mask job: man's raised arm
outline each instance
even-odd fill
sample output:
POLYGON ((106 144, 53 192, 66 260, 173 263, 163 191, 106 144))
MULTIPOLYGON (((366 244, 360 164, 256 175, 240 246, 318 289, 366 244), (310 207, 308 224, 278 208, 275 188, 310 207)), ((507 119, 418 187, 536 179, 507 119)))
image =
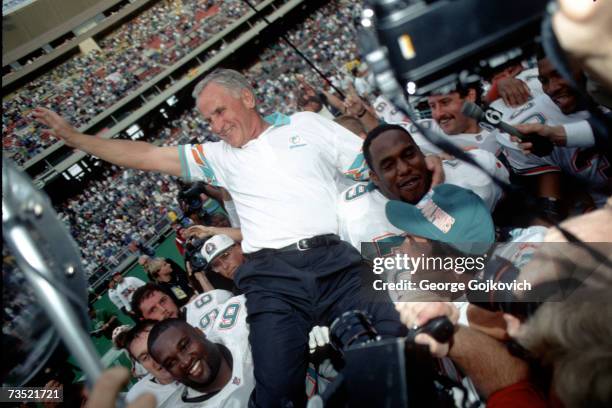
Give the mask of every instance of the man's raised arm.
POLYGON ((114 139, 105 139, 80 133, 61 116, 54 112, 45 108, 36 108, 33 113, 35 119, 50 128, 42 132, 63 140, 68 145, 88 153, 119 166, 149 171, 156 171, 176 176, 181 176, 181 170, 178 147, 158 147, 146 142, 114 139))

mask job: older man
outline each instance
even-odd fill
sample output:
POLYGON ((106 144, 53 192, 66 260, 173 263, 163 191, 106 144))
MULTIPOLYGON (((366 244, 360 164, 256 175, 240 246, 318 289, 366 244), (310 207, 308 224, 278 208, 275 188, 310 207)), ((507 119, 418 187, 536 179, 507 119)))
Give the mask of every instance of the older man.
POLYGON ((143 142, 98 138, 79 133, 62 118, 49 110, 38 108, 33 115, 51 128, 47 133, 64 139, 66 143, 117 165, 166 173, 225 187, 234 199, 243 235, 242 248, 249 261, 240 268, 235 278, 238 287, 246 294, 256 381, 256 405, 267 407, 285 406, 292 403, 297 407, 305 404, 304 382, 307 366, 308 331, 316 324, 328 325, 346 310, 362 309, 370 313, 381 335, 400 335, 405 332, 391 303, 372 303, 360 296, 360 272, 365 267, 358 251, 339 239, 336 215, 337 177, 341 173, 359 180, 366 175, 366 166, 361 151, 361 139, 337 124, 310 112, 297 113, 271 125, 262 118, 256 109, 256 98, 248 80, 236 71, 220 69, 210 74, 195 88, 196 106, 223 142, 173 147, 159 147, 143 142), (283 334, 270 337, 271 332, 283 334))

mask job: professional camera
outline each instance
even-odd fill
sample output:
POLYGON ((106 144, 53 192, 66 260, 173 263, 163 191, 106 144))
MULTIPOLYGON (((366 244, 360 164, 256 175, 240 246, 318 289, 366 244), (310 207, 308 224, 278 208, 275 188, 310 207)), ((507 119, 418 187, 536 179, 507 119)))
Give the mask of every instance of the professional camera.
POLYGON ((200 252, 201 248, 208 237, 200 239, 195 237, 188 240, 185 244, 185 260, 190 263, 193 272, 198 272, 207 270, 208 264, 200 252))
POLYGON ((202 182, 196 182, 191 185, 186 187, 178 193, 178 199, 184 212, 188 216, 195 214, 201 218, 205 217, 207 213, 203 205, 204 203, 201 198, 201 194, 206 194, 206 184, 202 182))
POLYGON ((211 271, 208 264, 200 252, 203 245, 210 237, 198 238, 194 237, 188 240, 185 245, 186 250, 184 255, 185 259, 190 265, 193 273, 202 272, 214 288, 221 289, 230 291, 234 291, 234 285, 233 281, 211 271))
POLYGON ((397 78, 402 89, 407 89, 411 95, 426 93, 444 86, 496 68, 524 53, 525 48, 530 48, 534 40, 540 32, 540 23, 545 13, 548 0, 518 0, 510 3, 484 0, 465 0, 461 1, 447 0, 369 0, 364 8, 362 23, 365 27, 375 25, 378 41, 369 36, 362 36, 360 46, 381 90, 386 93, 390 77, 397 78))
MULTIPOLYGON (((449 342, 454 330, 452 323, 444 317, 434 319, 417 330, 409 330, 408 337, 383 339, 379 335, 370 318, 365 312, 354 310, 345 313, 334 321, 330 327, 330 338, 332 347, 340 354, 340 363, 336 368, 339 374, 322 395, 316 396, 309 401, 308 407, 369 407, 378 406, 401 407, 423 406, 454 407, 455 403, 451 393, 450 380, 439 373, 436 359, 432 358, 427 347, 414 343, 414 337, 420 333, 428 333, 441 342, 449 342)), ((460 388, 460 384, 452 384, 460 388)))

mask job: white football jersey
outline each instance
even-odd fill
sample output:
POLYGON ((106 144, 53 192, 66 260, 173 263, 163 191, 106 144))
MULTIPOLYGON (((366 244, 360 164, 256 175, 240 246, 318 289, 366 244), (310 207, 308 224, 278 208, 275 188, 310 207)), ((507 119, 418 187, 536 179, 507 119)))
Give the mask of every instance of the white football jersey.
MULTIPOLYGON (((392 244, 396 242, 400 245, 404 238, 400 237, 404 232, 396 228, 386 219, 385 206, 389 200, 371 183, 358 183, 343 192, 338 201, 338 212, 339 234, 342 239, 350 243, 361 252, 361 242, 368 242, 392 244)), ((465 188, 480 196, 492 211, 502 194, 501 189, 491 181, 489 176, 473 166, 455 159, 443 161, 443 168, 445 175, 445 182, 465 188)), ((477 149, 468 152, 489 174, 493 174, 508 183, 508 172, 505 168, 491 153, 477 149)), ((387 251, 379 247, 371 254, 367 253, 362 255, 367 258, 371 256, 385 256, 387 251)))
MULTIPOLYGON (((500 153, 501 147, 497 140, 498 130, 481 127, 481 132, 473 134, 469 133, 450 135, 446 135, 437 123, 432 119, 426 119, 418 121, 419 125, 441 136, 456 146, 466 151, 477 149, 485 150, 496 156, 500 153)), ((404 122, 402 123, 396 123, 407 129, 412 136, 414 141, 425 154, 437 154, 443 151, 435 145, 419 132, 414 124, 404 122)))
MULTIPOLYGON (((503 146, 503 152, 514 171, 521 175, 536 175, 556 171, 560 171, 585 181, 592 187, 604 187, 608 185, 612 172, 610 158, 603 154, 599 153, 595 147, 567 147, 555 146, 550 156, 541 157, 523 153, 507 134, 500 134, 498 140, 503 146)), ((586 111, 580 111, 566 116, 546 94, 540 94, 518 108, 509 108, 501 101, 494 102, 491 106, 503 113, 503 120, 511 124, 528 123, 540 123, 552 126, 577 122, 588 118, 590 114, 586 111)), ((605 195, 591 191, 591 195, 598 206, 604 204, 606 199, 605 195)))
POLYGON ((212 328, 222 305, 230 299, 234 295, 230 292, 225 290, 216 289, 211 291, 203 293, 192 300, 185 306, 185 312, 186 322, 202 331, 207 335, 212 328))
POLYGON ((385 121, 386 123, 409 122, 408 118, 402 113, 387 99, 381 95, 374 100, 373 107, 375 109, 378 119, 385 121))
POLYGON ((156 407, 159 408, 165 407, 169 408, 174 407, 183 407, 188 405, 182 402, 181 396, 185 388, 185 386, 180 383, 175 381, 165 385, 158 383, 151 374, 148 374, 131 387, 126 396, 126 399, 129 404, 141 395, 145 393, 150 393, 154 395, 157 402, 156 407))
MULTIPOLYGON (((513 125, 525 123, 538 123, 550 125, 559 125, 574 122, 588 118, 588 113, 584 112, 580 112, 569 115, 564 115, 556 105, 546 94, 540 93, 521 106, 514 108, 506 106, 504 102, 500 99, 492 103, 491 107, 502 113, 502 120, 507 123, 513 125)), ((502 151, 508 162, 515 172, 520 175, 535 175, 550 172, 560 171, 560 167, 551 156, 539 157, 532 154, 524 154, 517 143, 512 142, 509 135, 505 133, 498 133, 498 141, 502 146, 502 151)))
MULTIPOLYGON (((231 352, 233 364, 232 371, 232 377, 222 390, 212 397, 196 404, 190 402, 190 406, 205 407, 239 408, 246 407, 255 385, 254 372, 251 350, 248 338, 249 330, 246 321, 247 314, 245 305, 246 299, 243 294, 229 299, 219 307, 219 315, 208 331, 207 336, 212 342, 223 344, 231 352)), ((203 395, 195 390, 187 388, 183 395, 183 401, 203 395)))
POLYGON ((248 344, 249 328, 246 320, 247 316, 246 299, 244 295, 230 297, 227 301, 217 307, 218 311, 217 316, 207 327, 200 327, 213 342, 217 339, 227 345, 229 342, 235 342, 242 343, 245 338, 248 344))

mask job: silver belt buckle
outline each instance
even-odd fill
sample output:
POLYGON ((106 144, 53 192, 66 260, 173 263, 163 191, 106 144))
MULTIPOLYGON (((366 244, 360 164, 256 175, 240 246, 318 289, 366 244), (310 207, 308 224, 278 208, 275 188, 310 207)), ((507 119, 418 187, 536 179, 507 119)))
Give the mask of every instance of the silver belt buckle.
POLYGON ((305 247, 307 248, 302 247, 302 243, 306 243, 304 242, 308 240, 306 239, 302 239, 297 242, 297 249, 300 251, 306 251, 310 249, 310 248, 305 247))

